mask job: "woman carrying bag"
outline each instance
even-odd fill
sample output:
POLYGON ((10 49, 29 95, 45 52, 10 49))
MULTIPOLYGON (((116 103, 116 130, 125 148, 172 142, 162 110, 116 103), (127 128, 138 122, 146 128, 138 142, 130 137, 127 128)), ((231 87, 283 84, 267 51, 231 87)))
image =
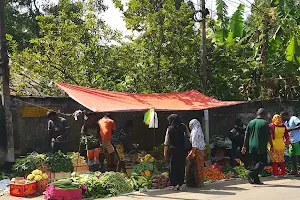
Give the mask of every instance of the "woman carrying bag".
POLYGON ((164 145, 165 145, 164 150, 164 156, 167 161, 167 157, 169 154, 170 168, 169 173, 170 181, 174 191, 178 190, 182 190, 182 186, 184 181, 185 170, 186 158, 185 142, 185 138, 184 134, 186 130, 186 127, 181 123, 177 114, 172 114, 167 118, 169 123, 166 133, 164 145))

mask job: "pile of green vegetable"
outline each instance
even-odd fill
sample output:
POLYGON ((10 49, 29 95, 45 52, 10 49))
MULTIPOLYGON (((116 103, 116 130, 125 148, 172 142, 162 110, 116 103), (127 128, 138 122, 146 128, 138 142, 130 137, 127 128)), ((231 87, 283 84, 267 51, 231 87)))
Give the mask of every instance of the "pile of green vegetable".
POLYGON ((240 179, 241 178, 246 179, 247 177, 248 172, 247 169, 243 168, 245 167, 238 166, 234 168, 234 169, 240 179))
POLYGON ((78 175, 78 180, 83 186, 83 194, 84 198, 104 198, 110 195, 110 193, 108 190, 104 189, 101 182, 99 178, 100 178, 101 174, 99 173, 89 173, 91 174, 86 174, 78 175))
POLYGON ((124 174, 116 172, 107 172, 103 174, 99 172, 83 174, 80 175, 74 172, 71 178, 58 180, 52 183, 52 185, 61 189, 66 190, 70 190, 82 188, 83 192, 83 196, 86 198, 103 198, 111 196, 114 196, 131 192, 134 190, 130 184, 130 181, 124 174))
POLYGON ((129 193, 133 191, 133 189, 130 183, 130 181, 123 173, 115 172, 106 172, 99 178, 100 182, 102 185, 102 187, 108 191, 109 191, 110 195, 112 196, 121 195, 119 194, 129 193))
POLYGON ((157 172, 157 171, 156 167, 154 163, 146 162, 142 162, 133 166, 133 170, 132 172, 137 174, 140 175, 140 174, 145 172, 146 171, 150 171, 151 173, 152 174, 156 172, 157 172))
POLYGON ((10 176, 7 174, 3 172, 0 172, 0 180, 6 179, 10 179, 10 176))
POLYGON ((132 188, 137 191, 142 188, 152 188, 152 177, 148 177, 144 175, 139 175, 133 172, 131 175, 130 179, 130 183, 132 188))
POLYGON ((12 168, 13 174, 14 176, 18 176, 22 177, 34 170, 39 166, 45 165, 46 155, 42 154, 33 153, 24 158, 16 159, 16 163, 14 164, 12 168))
POLYGON ((73 190, 78 189, 82 187, 82 185, 78 180, 71 178, 67 178, 69 179, 63 179, 57 180, 52 183, 52 185, 59 188, 63 190, 73 190))
POLYGON ((52 154, 48 154, 46 159, 45 162, 48 167, 50 170, 50 171, 54 173, 59 172, 72 172, 73 170, 73 165, 72 160, 71 158, 60 151, 57 152, 52 154))

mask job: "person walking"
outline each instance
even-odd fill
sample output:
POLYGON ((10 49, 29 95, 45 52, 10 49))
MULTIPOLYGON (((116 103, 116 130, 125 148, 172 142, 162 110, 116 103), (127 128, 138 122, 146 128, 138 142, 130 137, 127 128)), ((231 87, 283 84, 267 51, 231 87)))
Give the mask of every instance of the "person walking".
POLYGON ((278 165, 280 166, 281 170, 283 176, 286 176, 286 170, 284 160, 284 153, 285 145, 289 145, 289 137, 287 129, 283 123, 280 115, 277 114, 273 116, 272 121, 269 125, 271 131, 271 135, 273 144, 273 150, 270 150, 270 144, 269 147, 269 154, 271 161, 273 170, 273 174, 277 179, 278 173, 278 165))
POLYGON ((50 146, 51 146, 51 152, 56 152, 60 150, 65 153, 66 153, 66 147, 68 139, 68 135, 70 130, 70 126, 68 124, 66 119, 62 117, 58 117, 57 113, 54 111, 48 111, 47 115, 48 119, 48 136, 47 145, 50 146))
POLYGON ((85 146, 87 152, 87 156, 89 171, 98 171, 99 169, 100 161, 99 163, 100 147, 101 140, 99 132, 100 132, 99 127, 97 123, 96 113, 92 112, 91 112, 86 114, 87 118, 85 124, 82 126, 81 133, 82 134, 81 141, 85 146))
POLYGON ((258 175, 264 168, 265 164, 267 161, 267 150, 268 140, 270 144, 270 149, 272 152, 273 146, 271 135, 270 128, 267 122, 267 121, 263 119, 266 117, 266 113, 265 109, 261 108, 257 111, 257 117, 249 122, 249 123, 246 129, 243 147, 242 148, 242 153, 245 154, 247 150, 246 146, 249 145, 249 152, 252 162, 252 166, 251 166, 249 171, 248 172, 248 180, 250 184, 263 184, 260 180, 258 175))
POLYGON ((298 172, 297 161, 298 160, 297 157, 300 156, 300 120, 298 117, 294 116, 290 116, 288 112, 282 112, 281 115, 283 121, 284 121, 288 131, 289 131, 290 144, 289 147, 289 154, 291 158, 292 162, 292 169, 293 167, 291 174, 293 175, 300 176, 298 172))
POLYGON ((186 158, 187 152, 186 154, 185 147, 184 134, 186 130, 186 128, 181 122, 177 114, 172 114, 167 118, 169 123, 169 125, 166 132, 164 146, 165 144, 164 151, 164 159, 165 157, 166 161, 169 154, 170 165, 170 169, 169 173, 170 181, 174 191, 177 190, 182 190, 182 186, 184 182, 185 170, 186 158))
POLYGON ((200 122, 196 119, 194 119, 190 121, 189 126, 191 130, 190 138, 192 146, 192 150, 189 153, 187 159, 187 165, 186 182, 188 187, 202 187, 204 184, 204 152, 205 146, 204 135, 201 126, 200 122))
MULTIPOLYGON (((231 167, 235 167, 234 164, 234 159, 236 159, 237 155, 237 150, 240 149, 240 150, 242 149, 245 135, 246 126, 242 121, 241 119, 237 119, 236 118, 234 127, 230 132, 229 138, 232 142, 232 146, 230 158, 230 165, 231 167)), ((245 160, 243 159, 242 160, 245 164, 245 160)), ((243 157, 245 157, 244 155, 243 157)))
POLYGON ((98 121, 98 122, 100 129, 100 133, 102 141, 102 149, 105 150, 106 150, 110 157, 110 163, 108 164, 108 168, 113 169, 115 169, 115 150, 111 142, 112 138, 113 131, 117 129, 116 128, 114 120, 111 119, 111 115, 108 113, 106 114, 105 114, 103 118, 98 121))

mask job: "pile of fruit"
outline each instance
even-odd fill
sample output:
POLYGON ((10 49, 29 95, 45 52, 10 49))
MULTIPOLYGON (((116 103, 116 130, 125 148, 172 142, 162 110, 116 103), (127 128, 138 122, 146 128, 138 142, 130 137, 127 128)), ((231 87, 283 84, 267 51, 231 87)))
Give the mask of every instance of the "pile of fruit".
POLYGON ((36 181, 47 180, 48 178, 48 176, 45 172, 44 174, 41 170, 35 169, 37 170, 33 170, 27 177, 27 180, 31 181, 35 180, 36 181))
POLYGON ((151 162, 155 161, 155 159, 152 155, 151 157, 151 154, 148 154, 144 156, 142 160, 142 162, 148 162, 153 163, 151 162))
POLYGON ((72 162, 74 167, 75 166, 83 166, 87 165, 84 157, 79 155, 81 154, 78 152, 74 152, 71 156, 72 162))
POLYGON ((162 189, 167 187, 171 184, 170 183, 169 177, 167 172, 166 172, 162 173, 163 174, 153 176, 152 184, 152 188, 155 189, 162 189))
POLYGON ((204 168, 204 178, 210 180, 214 181, 219 180, 225 179, 226 177, 219 169, 213 168, 204 168))

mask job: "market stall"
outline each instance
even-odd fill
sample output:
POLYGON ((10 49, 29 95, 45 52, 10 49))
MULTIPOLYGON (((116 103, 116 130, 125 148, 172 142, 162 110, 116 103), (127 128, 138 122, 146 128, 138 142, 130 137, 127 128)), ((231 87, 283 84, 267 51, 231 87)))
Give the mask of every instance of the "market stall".
MULTIPOLYGON (((65 199, 70 199, 95 198, 113 196, 131 192, 137 190, 143 191, 147 189, 161 189, 169 186, 168 169, 166 164, 163 160, 163 145, 155 144, 155 131, 158 126, 158 116, 157 112, 164 111, 186 111, 205 110, 204 115, 204 126, 206 141, 209 141, 209 117, 207 109, 212 108, 237 104, 242 102, 228 102, 220 101, 204 95, 196 91, 192 91, 162 94, 134 94, 117 92, 113 92, 62 83, 56 84, 67 93, 72 98, 91 111, 99 113, 108 112, 143 112, 144 119, 141 118, 141 123, 145 123, 145 128, 152 128, 154 133, 153 148, 150 152, 139 149, 139 144, 133 144, 134 149, 124 156, 127 164, 127 173, 129 176, 116 172, 88 172, 85 158, 77 152, 65 154, 59 152, 52 154, 41 154, 33 153, 24 158, 18 159, 13 168, 16 177, 11 184, 11 195, 18 196, 25 196, 32 195, 37 193, 45 195, 45 199, 55 199, 59 200, 63 195, 65 199)), ((225 170, 218 166, 214 165, 205 169, 206 181, 214 181, 224 179, 231 173, 238 177, 236 171, 225 170)), ((209 161, 211 157, 209 145, 207 145, 205 156, 209 161)), ((80 110, 74 113, 80 113, 80 110)))
MULTIPOLYGON (((195 90, 182 92, 177 92, 161 94, 136 94, 120 92, 114 92, 80 86, 57 82, 56 84, 72 98, 85 107, 95 112, 102 112, 100 113, 109 112, 145 112, 144 121, 148 127, 153 129, 153 147, 158 146, 155 142, 156 134, 156 130, 158 127, 158 118, 156 112, 163 111, 187 111, 204 110, 204 115, 199 117, 203 117, 203 121, 205 140, 208 144, 210 142, 209 135, 209 114, 208 109, 217 107, 228 106, 243 103, 241 102, 220 101, 210 97, 206 96, 195 90)), ((130 158, 126 155, 127 161, 135 160, 138 158, 130 158)), ((132 152, 136 152, 139 144, 136 144, 132 152)))

